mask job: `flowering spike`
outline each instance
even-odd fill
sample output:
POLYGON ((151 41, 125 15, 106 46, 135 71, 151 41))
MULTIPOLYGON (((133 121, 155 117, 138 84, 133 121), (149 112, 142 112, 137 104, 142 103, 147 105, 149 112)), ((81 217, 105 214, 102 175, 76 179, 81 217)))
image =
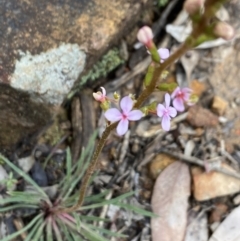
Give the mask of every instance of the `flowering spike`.
POLYGON ((122 110, 120 112, 118 109, 114 108, 112 108, 106 111, 105 113, 105 117, 108 121, 115 122, 119 121, 119 123, 117 127, 117 132, 119 136, 120 136, 124 135, 127 131, 128 129, 129 121, 134 121, 139 120, 143 117, 143 113, 139 110, 132 110, 133 106, 133 100, 128 96, 127 96, 121 99, 120 106, 122 110))

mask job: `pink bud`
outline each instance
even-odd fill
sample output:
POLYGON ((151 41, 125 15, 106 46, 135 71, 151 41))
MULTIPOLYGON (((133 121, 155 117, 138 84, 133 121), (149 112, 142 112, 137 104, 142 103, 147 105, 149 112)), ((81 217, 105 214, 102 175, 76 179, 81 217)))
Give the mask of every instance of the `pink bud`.
POLYGON ((204 4, 204 0, 186 0, 184 4, 184 7, 185 11, 191 15, 195 14, 196 13, 202 8, 204 4))
POLYGON ((150 48, 152 44, 153 34, 153 33, 150 27, 146 26, 142 27, 138 32, 137 37, 139 41, 140 42, 146 46, 148 48, 150 48))
POLYGON ((99 91, 95 93, 94 91, 93 96, 96 101, 103 102, 105 101, 107 97, 106 96, 106 92, 105 88, 101 87, 102 91, 102 92, 99 91))
POLYGON ((234 31, 233 27, 228 24, 224 22, 218 22, 215 27, 214 30, 215 35, 217 35, 217 36, 222 38, 226 40, 230 40, 234 37, 235 33, 235 31, 234 31))

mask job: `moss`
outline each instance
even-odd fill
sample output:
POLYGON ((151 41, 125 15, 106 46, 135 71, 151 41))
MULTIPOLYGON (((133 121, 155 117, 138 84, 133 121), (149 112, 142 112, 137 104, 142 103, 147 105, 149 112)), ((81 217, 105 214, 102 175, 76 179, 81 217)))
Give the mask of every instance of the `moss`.
POLYGON ((83 86, 90 81, 94 81, 102 77, 106 77, 108 73, 109 73, 118 66, 123 63, 124 63, 124 59, 121 56, 120 52, 118 48, 114 48, 110 50, 96 63, 88 73, 81 78, 79 83, 75 88, 74 90, 70 92, 67 98, 67 99, 71 99, 75 93, 79 91, 82 87, 83 86))
POLYGON ((106 77, 108 73, 118 66, 124 62, 124 61, 125 60, 121 59, 119 50, 116 48, 109 50, 101 59, 98 63, 96 63, 93 67, 86 75, 81 78, 80 85, 84 85, 88 81, 93 81, 101 77, 106 77))

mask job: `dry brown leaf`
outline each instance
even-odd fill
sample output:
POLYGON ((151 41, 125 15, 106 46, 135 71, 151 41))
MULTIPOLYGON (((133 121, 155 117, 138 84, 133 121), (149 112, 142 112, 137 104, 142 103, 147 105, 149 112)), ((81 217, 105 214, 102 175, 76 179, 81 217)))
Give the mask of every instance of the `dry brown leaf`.
POLYGON ((217 229, 213 234, 209 240, 210 241, 239 241, 240 239, 240 230, 239 226, 240 220, 240 206, 236 208, 228 215, 228 216, 220 225, 217 229))
POLYGON ((190 194, 190 175, 188 167, 186 164, 179 162, 175 162, 168 166, 159 176, 156 181, 153 192, 152 200, 151 200, 153 212, 160 216, 156 218, 152 218, 151 222, 152 236, 152 241, 181 241, 183 240, 187 223, 187 218, 188 198, 190 194))

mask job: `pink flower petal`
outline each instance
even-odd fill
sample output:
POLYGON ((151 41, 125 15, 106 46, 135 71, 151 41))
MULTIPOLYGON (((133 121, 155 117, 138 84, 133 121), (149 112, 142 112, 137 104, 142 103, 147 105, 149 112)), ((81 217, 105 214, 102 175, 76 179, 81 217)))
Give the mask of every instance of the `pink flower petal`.
POLYGON ((93 93, 93 98, 97 101, 101 101, 102 99, 102 94, 99 92, 94 93, 96 92, 93 93))
POLYGON ((192 89, 185 87, 186 88, 182 88, 182 92, 185 93, 192 93, 194 91, 192 89))
POLYGON ((124 114, 128 115, 128 113, 132 110, 133 106, 133 102, 131 98, 129 96, 125 96, 120 102, 120 106, 124 114))
POLYGON ((173 105, 176 110, 180 112, 184 111, 185 107, 184 108, 183 100, 180 98, 175 98, 173 101, 173 105))
POLYGON ((106 91, 104 87, 100 87, 102 90, 102 94, 105 98, 106 94, 106 91))
POLYGON ((119 136, 120 136, 124 135, 127 131, 128 129, 129 121, 126 119, 122 119, 119 123, 116 130, 119 136))
POLYGON ((110 108, 112 109, 107 110, 104 115, 107 120, 113 122, 114 122, 118 121, 122 119, 122 114, 119 110, 115 108, 110 108))
POLYGON ((157 109, 157 114, 160 118, 161 117, 163 116, 165 111, 165 108, 162 104, 158 104, 157 109))
POLYGON ((165 95, 165 103, 166 107, 169 107, 170 103, 170 96, 167 92, 165 95))
POLYGON ((170 117, 168 115, 164 115, 162 119, 161 125, 162 125, 163 130, 168 131, 170 130, 170 117))
POLYGON ((143 113, 139 110, 132 110, 134 111, 130 111, 128 115, 127 119, 133 121, 139 120, 143 117, 143 113))
POLYGON ((175 108, 171 107, 169 107, 168 110, 169 116, 174 117, 177 115, 177 112, 175 108))
POLYGON ((180 90, 180 87, 177 87, 173 92, 171 95, 171 97, 172 99, 176 97, 176 96, 180 90))
POLYGON ((159 50, 157 51, 159 55, 161 60, 165 60, 169 57, 170 53, 169 55, 169 50, 166 48, 159 48, 161 49, 157 49, 159 50))

